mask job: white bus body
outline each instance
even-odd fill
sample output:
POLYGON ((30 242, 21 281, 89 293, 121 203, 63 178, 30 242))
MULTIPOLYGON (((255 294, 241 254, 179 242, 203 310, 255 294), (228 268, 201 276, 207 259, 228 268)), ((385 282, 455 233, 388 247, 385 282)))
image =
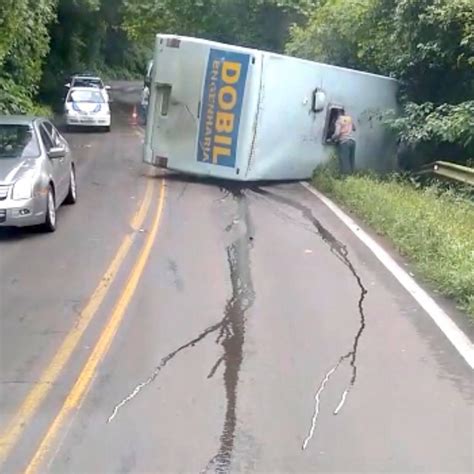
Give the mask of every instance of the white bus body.
POLYGON ((336 148, 327 140, 332 133, 336 108, 343 108, 354 119, 356 126, 356 167, 386 170, 395 169, 395 140, 382 124, 381 112, 397 108, 398 81, 381 76, 280 55, 192 38, 157 34, 144 152, 144 162, 186 173, 243 181, 301 179, 310 177, 316 166, 327 161, 336 148))

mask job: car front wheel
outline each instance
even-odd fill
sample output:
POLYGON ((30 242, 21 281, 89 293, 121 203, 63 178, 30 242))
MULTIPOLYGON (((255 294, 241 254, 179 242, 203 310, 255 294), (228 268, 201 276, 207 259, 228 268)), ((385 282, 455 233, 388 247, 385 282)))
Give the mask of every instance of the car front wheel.
POLYGON ((51 184, 48 188, 47 199, 47 205, 45 222, 43 225, 43 230, 46 232, 54 232, 56 229, 56 209, 54 192, 51 184))
POLYGON ((71 205, 76 203, 77 199, 77 183, 76 178, 75 167, 71 165, 70 176, 69 190, 64 202, 67 204, 71 205))

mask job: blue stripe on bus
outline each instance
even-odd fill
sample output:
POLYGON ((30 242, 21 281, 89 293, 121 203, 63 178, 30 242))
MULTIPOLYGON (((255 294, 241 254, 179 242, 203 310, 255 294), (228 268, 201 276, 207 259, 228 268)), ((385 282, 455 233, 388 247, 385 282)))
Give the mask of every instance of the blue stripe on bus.
POLYGON ((202 99, 197 157, 197 161, 228 167, 235 167, 236 162, 238 139, 242 107, 249 64, 250 56, 251 55, 215 49, 210 49, 207 70, 202 99))

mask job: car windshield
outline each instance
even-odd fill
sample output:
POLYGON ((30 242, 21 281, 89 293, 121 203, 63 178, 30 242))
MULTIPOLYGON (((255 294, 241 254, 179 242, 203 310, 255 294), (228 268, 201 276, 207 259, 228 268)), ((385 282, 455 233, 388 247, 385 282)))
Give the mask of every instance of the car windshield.
POLYGON ((0 124, 0 159, 17 158, 30 158, 39 156, 40 152, 37 140, 32 128, 30 125, 4 124, 0 124))
POLYGON ((76 87, 88 87, 103 88, 103 84, 101 80, 100 79, 86 78, 77 78, 73 80, 73 86, 76 87))
POLYGON ((69 98, 69 102, 76 102, 103 103, 105 102, 102 94, 98 91, 90 89, 92 90, 80 90, 72 91, 69 98))

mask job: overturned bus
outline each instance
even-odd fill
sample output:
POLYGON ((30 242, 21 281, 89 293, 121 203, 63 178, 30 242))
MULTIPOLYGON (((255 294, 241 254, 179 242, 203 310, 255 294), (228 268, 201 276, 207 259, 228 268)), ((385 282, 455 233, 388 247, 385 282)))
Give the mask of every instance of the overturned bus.
POLYGON ((394 138, 382 123, 382 112, 397 108, 398 81, 386 77, 280 55, 192 38, 168 35, 157 35, 153 68, 144 152, 144 161, 152 165, 186 173, 243 181, 302 179, 310 177, 315 168, 329 159, 334 152, 334 145, 331 141, 339 109, 351 115, 356 125, 356 167, 390 171, 396 166, 394 138))

